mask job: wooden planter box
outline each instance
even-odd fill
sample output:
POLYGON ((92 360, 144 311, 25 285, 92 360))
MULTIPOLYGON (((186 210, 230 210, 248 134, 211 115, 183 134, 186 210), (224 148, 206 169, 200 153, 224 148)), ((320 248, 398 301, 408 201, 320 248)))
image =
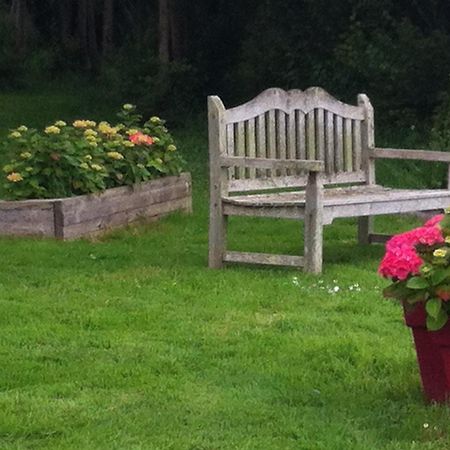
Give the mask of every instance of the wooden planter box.
POLYGON ((0 235, 55 237, 59 239, 72 239, 84 236, 91 236, 113 228, 121 227, 134 222, 146 222, 153 221, 169 213, 176 211, 192 212, 191 187, 191 178, 189 173, 183 173, 179 176, 168 176, 133 186, 128 186, 109 189, 103 192, 99 193, 67 198, 14 201, 0 201, 0 235))

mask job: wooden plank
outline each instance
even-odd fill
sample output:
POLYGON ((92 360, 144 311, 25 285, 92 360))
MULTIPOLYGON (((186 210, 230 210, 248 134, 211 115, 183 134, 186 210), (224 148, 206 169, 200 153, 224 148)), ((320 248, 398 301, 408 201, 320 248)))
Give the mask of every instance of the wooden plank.
MULTIPOLYGON (((289 176, 273 178, 264 178, 252 180, 237 180, 229 182, 229 192, 239 192, 263 190, 298 187, 303 187, 306 185, 307 177, 306 175, 301 175, 299 176, 289 176)), ((348 173, 344 172, 337 174, 323 175, 323 183, 329 185, 351 183, 365 183, 366 173, 362 171, 348 173)))
POLYGON ((296 148, 297 159, 306 159, 306 137, 305 114, 301 111, 296 111, 296 138, 297 144, 296 148))
POLYGON ((227 251, 224 256, 224 261, 228 262, 257 264, 277 266, 299 267, 303 267, 304 263, 303 257, 297 256, 260 253, 239 252, 233 251, 227 251))
POLYGON ((258 158, 236 157, 220 157, 220 163, 222 167, 227 167, 236 166, 240 168, 246 167, 259 168, 268 168, 276 170, 287 169, 300 169, 310 171, 322 171, 324 166, 323 161, 313 160, 283 160, 271 158, 258 158))
POLYGON ((361 170, 362 166, 361 167, 362 156, 361 123, 359 120, 355 120, 353 124, 353 170, 357 171, 361 170))
POLYGON ((222 267, 223 259, 223 254, 225 250, 226 226, 227 222, 222 210, 222 195, 226 195, 228 191, 228 172, 220 166, 220 156, 226 153, 227 140, 226 136, 225 111, 223 104, 217 96, 210 96, 208 99, 208 131, 209 151, 210 173, 210 181, 209 186, 210 192, 209 235, 209 248, 208 259, 210 268, 218 268, 222 267))
POLYGON ((374 159, 370 155, 370 150, 375 146, 374 123, 374 111, 369 99, 366 94, 358 94, 358 104, 363 108, 364 114, 364 120, 361 124, 362 150, 362 165, 367 175, 367 184, 376 184, 375 167, 374 159))
POLYGON ((287 159, 297 159, 297 151, 296 146, 297 148, 296 125, 296 115, 293 111, 287 118, 287 159))
POLYGON ((112 211, 109 215, 90 219, 82 222, 64 226, 63 235, 65 240, 75 239, 84 236, 92 236, 113 228, 121 227, 138 222, 143 223, 151 222, 170 213, 181 210, 187 211, 189 207, 189 203, 187 198, 181 198, 168 202, 159 203, 123 211, 112 211))
POLYGON ((315 115, 313 110, 306 115, 306 159, 310 159, 312 160, 316 159, 316 153, 315 130, 315 115))
MULTIPOLYGON (((234 130, 234 124, 228 124, 230 125, 226 125, 226 154, 230 156, 234 156, 235 154, 234 130)), ((236 178, 235 168, 229 168, 228 171, 228 179, 231 180, 236 178)))
MULTIPOLYGON (((249 119, 245 124, 246 148, 246 156, 252 158, 256 158, 256 147, 255 124, 255 119, 249 119)), ((248 171, 248 178, 254 179, 256 175, 256 169, 250 168, 248 171)))
POLYGON ((450 153, 446 152, 426 150, 398 149, 384 148, 374 148, 369 150, 369 154, 371 158, 398 159, 420 160, 425 161, 443 162, 450 163, 450 153))
POLYGON ((228 216, 257 217, 277 218, 290 219, 298 221, 304 219, 304 207, 299 207, 295 205, 291 205, 287 207, 274 208, 272 207, 266 207, 256 208, 252 206, 240 206, 224 203, 223 208, 224 214, 228 216))
MULTIPOLYGON (((286 114, 282 111, 276 111, 276 132, 277 158, 282 159, 287 159, 287 149, 286 126, 286 114)), ((287 174, 286 169, 281 169, 278 174, 278 176, 282 176, 287 174)))
MULTIPOLYGON (((265 115, 261 115, 256 118, 256 157, 260 157, 265 158, 267 157, 266 132, 266 124, 265 115)), ((256 169, 256 176, 259 177, 267 175, 267 172, 262 170, 256 169)))
POLYGON ((325 159, 325 170, 328 175, 334 173, 335 157, 334 158, 335 153, 334 144, 334 116, 332 112, 326 111, 326 136, 325 159))
MULTIPOLYGON (((246 153, 245 144, 245 126, 244 122, 240 122, 235 125, 235 155, 245 157, 246 153)), ((239 167, 236 172, 237 178, 240 179, 245 179, 245 168, 239 167)))
POLYGON ((386 243, 391 237, 392 239, 392 235, 384 234, 378 234, 372 233, 370 234, 369 235, 369 243, 386 243))
POLYGON ((325 130, 324 109, 316 109, 316 124, 315 128, 316 136, 316 150, 317 154, 316 156, 318 160, 325 161, 325 130))
MULTIPOLYGON (((276 123, 275 110, 271 109, 267 114, 266 119, 266 127, 267 137, 266 141, 267 145, 267 152, 268 158, 276 159, 277 155, 276 150, 276 123)), ((275 171, 269 170, 266 175, 273 177, 277 175, 275 171)))
POLYGON ((335 172, 342 172, 344 169, 344 165, 343 142, 343 124, 342 117, 338 116, 335 116, 334 131, 335 155, 335 160, 334 158, 335 166, 335 172))
POLYGON ((345 118, 344 121, 343 139, 344 155, 344 171, 349 172, 353 170, 353 161, 352 148, 353 144, 352 139, 352 120, 345 118))
POLYGON ((60 201, 61 212, 64 219, 64 226, 79 223, 88 220, 106 216, 114 212, 126 211, 154 204, 171 201, 189 196, 191 191, 182 183, 178 183, 171 186, 167 186, 155 189, 150 192, 147 190, 135 190, 129 189, 124 192, 122 196, 112 198, 101 194, 78 197, 76 201, 60 201))
POLYGON ((280 110, 289 115, 295 110, 299 110, 307 114, 316 108, 320 108, 341 116, 352 119, 364 120, 364 109, 359 106, 349 105, 341 102, 322 89, 317 87, 313 87, 304 91, 296 90, 285 91, 278 88, 272 88, 263 92, 252 100, 242 105, 227 110, 225 116, 226 123, 236 123, 248 120, 266 112, 271 109, 275 109, 280 110))

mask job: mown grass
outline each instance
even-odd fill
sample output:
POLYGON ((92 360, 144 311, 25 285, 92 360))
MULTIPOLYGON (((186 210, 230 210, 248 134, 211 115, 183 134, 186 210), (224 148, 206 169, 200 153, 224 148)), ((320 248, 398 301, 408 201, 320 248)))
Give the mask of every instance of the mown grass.
MULTIPOLYGON (((381 290, 386 283, 377 276, 376 269, 383 252, 382 246, 359 247, 355 241, 356 226, 353 220, 339 220, 325 230, 325 271, 320 278, 292 270, 234 266, 218 271, 207 270, 207 223, 206 152, 204 131, 183 130, 176 134, 194 175, 194 216, 175 215, 158 223, 117 231, 97 241, 58 242, 32 239, 0 239, 0 449, 299 449, 304 450, 357 449, 365 450, 442 449, 450 447, 449 407, 424 405, 410 333, 403 325, 400 306, 382 299, 381 290)), ((302 242, 300 225, 290 221, 249 220, 231 219, 230 247, 238 249, 298 253, 302 242)), ((377 221, 379 231, 399 231, 419 223, 413 218, 389 218, 377 221)))

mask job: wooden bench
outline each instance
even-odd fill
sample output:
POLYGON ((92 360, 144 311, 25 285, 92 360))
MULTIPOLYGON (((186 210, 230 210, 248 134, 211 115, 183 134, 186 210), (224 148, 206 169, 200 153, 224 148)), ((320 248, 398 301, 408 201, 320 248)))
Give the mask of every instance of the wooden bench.
POLYGON ((372 232, 372 217, 376 215, 438 209, 450 205, 450 190, 414 190, 392 189, 375 184, 375 158, 393 158, 443 162, 449 164, 450 180, 450 153, 422 150, 401 150, 376 148, 374 141, 374 118, 371 103, 365 94, 358 95, 358 106, 341 103, 321 88, 313 87, 305 91, 297 90, 286 91, 276 88, 268 89, 249 102, 227 110, 218 96, 208 96, 210 175, 209 267, 218 269, 226 262, 252 263, 304 267, 305 271, 319 274, 322 269, 323 226, 340 217, 358 217, 358 238, 360 243, 383 242, 387 237, 372 232), (286 218, 304 221, 304 256, 296 256, 228 251, 226 247, 227 216, 252 216, 286 218))

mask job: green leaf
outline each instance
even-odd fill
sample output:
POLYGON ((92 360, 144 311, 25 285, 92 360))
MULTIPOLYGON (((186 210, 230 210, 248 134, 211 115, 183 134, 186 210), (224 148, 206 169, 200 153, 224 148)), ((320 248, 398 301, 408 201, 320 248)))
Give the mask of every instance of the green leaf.
POLYGON ((413 277, 408 280, 406 284, 406 286, 410 289, 425 289, 429 287, 429 284, 426 279, 423 278, 419 276, 417 277, 413 277))
POLYGON ((442 309, 442 302, 440 299, 436 298, 431 298, 426 302, 425 307, 427 314, 435 319, 438 317, 442 309))
POLYGON ((432 272, 429 278, 431 285, 434 286, 438 285, 441 283, 450 276, 450 268, 447 268, 443 269, 437 269, 432 272))
POLYGON ((429 315, 427 315, 426 323, 427 329, 431 331, 435 331, 440 329, 447 323, 448 319, 448 314, 442 309, 441 309, 437 317, 435 318, 429 315))
POLYGON ((408 295, 411 291, 406 287, 406 283, 404 282, 397 282, 390 285, 383 289, 383 296, 387 298, 393 298, 401 300, 404 299, 410 295, 408 295))

